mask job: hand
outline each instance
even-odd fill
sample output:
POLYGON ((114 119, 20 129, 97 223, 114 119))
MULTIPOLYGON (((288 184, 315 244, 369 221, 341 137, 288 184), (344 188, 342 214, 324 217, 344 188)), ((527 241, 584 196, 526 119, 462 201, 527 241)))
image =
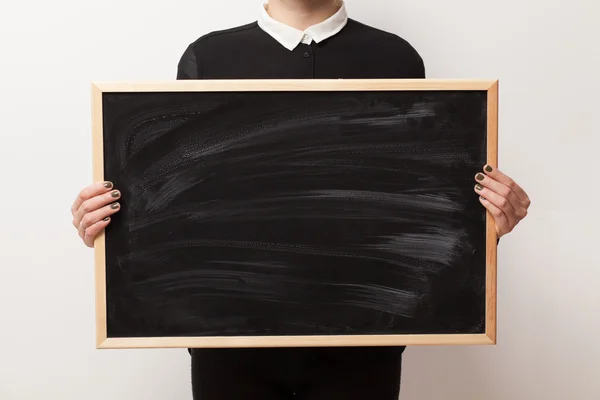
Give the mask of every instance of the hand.
POLYGON ((80 237, 88 247, 94 247, 94 241, 96 237, 110 222, 110 216, 120 210, 120 204, 114 201, 122 196, 118 190, 112 190, 114 185, 110 182, 101 182, 90 185, 82 190, 73 204, 71 210, 73 217, 73 224, 78 231, 80 237))
POLYGON ((479 173, 475 175, 476 184, 474 189, 480 196, 480 201, 485 208, 489 211, 494 218, 496 225, 496 230, 498 238, 512 231, 519 222, 527 216, 528 210, 531 202, 526 192, 512 179, 498 170, 486 164, 483 169, 484 173, 479 173))

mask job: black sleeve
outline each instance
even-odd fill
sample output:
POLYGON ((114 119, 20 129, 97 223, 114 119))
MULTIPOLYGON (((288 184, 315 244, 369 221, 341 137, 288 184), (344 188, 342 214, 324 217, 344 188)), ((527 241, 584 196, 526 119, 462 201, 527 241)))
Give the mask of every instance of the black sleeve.
POLYGON ((426 78, 425 66, 422 58, 415 50, 413 61, 410 66, 408 71, 409 79, 422 79, 426 78))
POLYGON ((177 80, 194 79, 200 79, 201 77, 200 68, 198 64, 196 55, 194 49, 192 45, 189 45, 183 54, 178 64, 177 71, 177 80))

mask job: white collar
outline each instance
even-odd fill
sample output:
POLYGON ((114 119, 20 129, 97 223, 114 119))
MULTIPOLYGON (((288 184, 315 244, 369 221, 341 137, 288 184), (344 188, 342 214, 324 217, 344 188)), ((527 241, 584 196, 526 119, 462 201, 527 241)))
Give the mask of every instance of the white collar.
POLYGON ((312 40, 318 43, 333 36, 342 30, 347 23, 348 19, 346 8, 343 2, 341 8, 332 16, 326 20, 310 27, 303 31, 297 29, 273 19, 268 13, 266 9, 266 4, 262 5, 258 20, 258 25, 267 33, 275 39, 286 48, 291 51, 301 43, 310 44, 312 40))

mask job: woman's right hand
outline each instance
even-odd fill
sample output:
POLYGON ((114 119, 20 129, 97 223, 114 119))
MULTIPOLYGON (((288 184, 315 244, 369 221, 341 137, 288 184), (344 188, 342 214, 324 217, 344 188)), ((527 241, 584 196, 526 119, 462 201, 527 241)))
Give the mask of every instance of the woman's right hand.
POLYGON ((120 191, 113 189, 112 182, 101 182, 90 185, 81 191, 71 207, 73 218, 73 224, 77 230, 79 235, 87 247, 94 247, 94 241, 97 235, 103 231, 106 226, 110 223, 110 216, 120 210, 120 204, 115 201, 121 197, 120 191))

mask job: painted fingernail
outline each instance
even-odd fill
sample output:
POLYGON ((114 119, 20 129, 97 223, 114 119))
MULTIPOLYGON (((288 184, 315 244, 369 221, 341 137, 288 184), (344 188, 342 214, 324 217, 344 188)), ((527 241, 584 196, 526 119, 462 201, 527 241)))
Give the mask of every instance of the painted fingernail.
POLYGON ((493 171, 493 169, 490 165, 486 165, 484 168, 485 171, 488 172, 488 173, 493 171))
POLYGON ((113 203, 111 206, 112 209, 118 209, 119 207, 119 203, 113 203))
POLYGON ((479 191, 483 190, 483 186, 479 184, 476 184, 475 186, 478 191, 479 191))
POLYGON ((109 181, 105 182, 103 186, 108 189, 112 189, 113 185, 112 182, 107 182, 109 181))
POLYGON ((111 195, 114 198, 116 198, 120 196, 120 195, 119 191, 116 190, 112 192, 111 195))
POLYGON ((486 201, 486 199, 484 197, 480 196, 480 199, 484 201, 486 201))
POLYGON ((110 220, 110 217, 107 217, 102 220, 106 222, 110 220))
POLYGON ((476 179, 480 181, 482 181, 484 179, 484 175, 480 173, 479 172, 476 176, 476 179))

